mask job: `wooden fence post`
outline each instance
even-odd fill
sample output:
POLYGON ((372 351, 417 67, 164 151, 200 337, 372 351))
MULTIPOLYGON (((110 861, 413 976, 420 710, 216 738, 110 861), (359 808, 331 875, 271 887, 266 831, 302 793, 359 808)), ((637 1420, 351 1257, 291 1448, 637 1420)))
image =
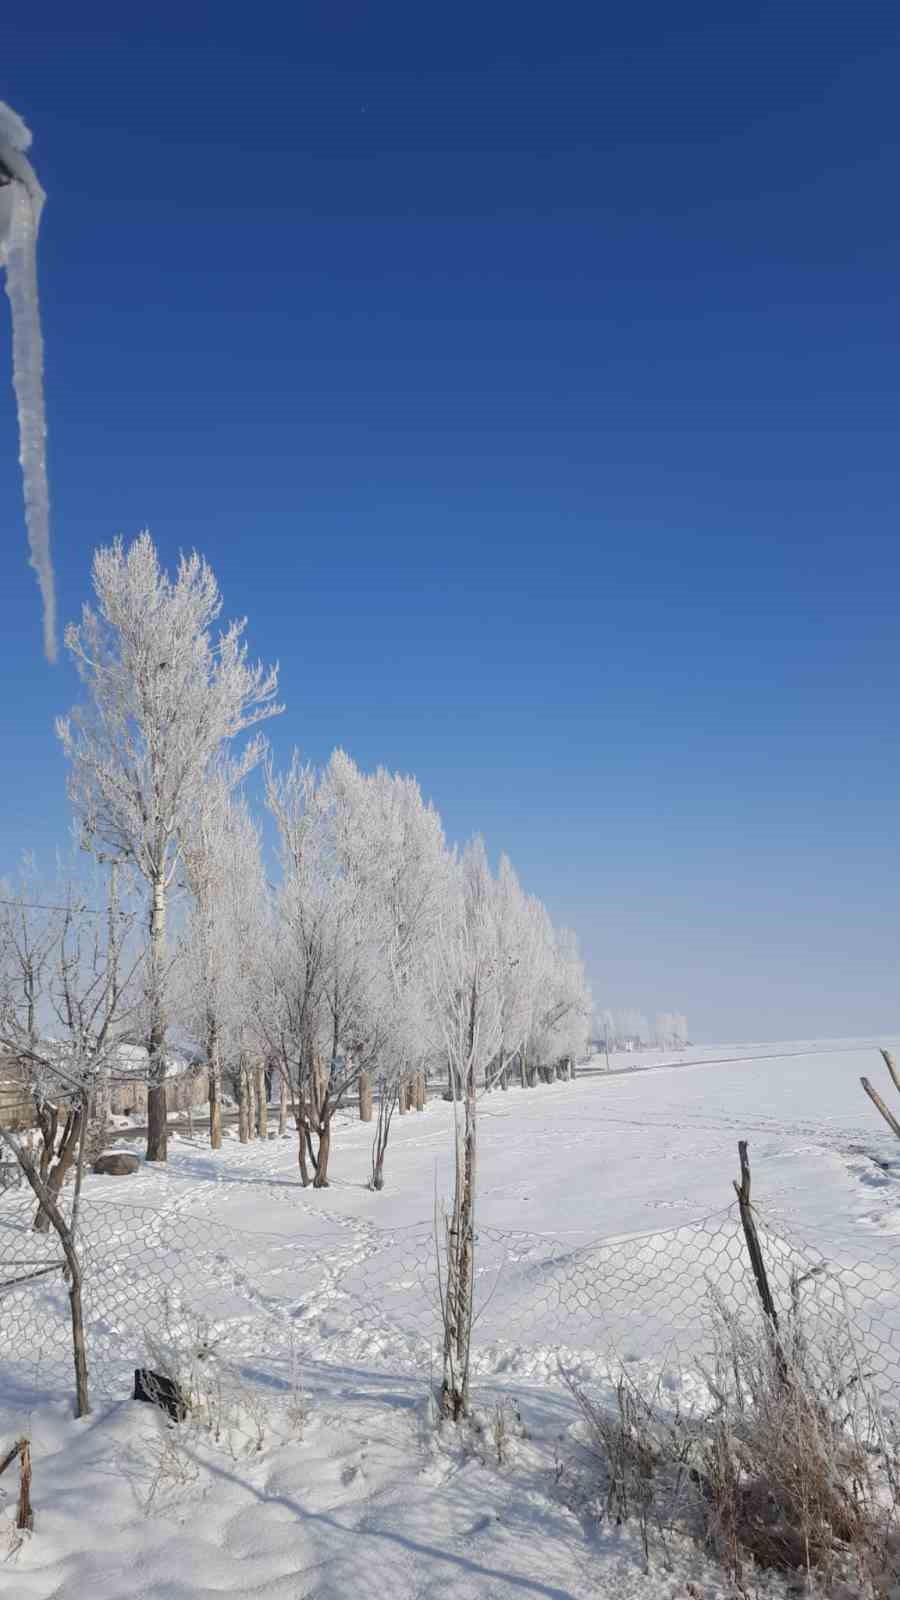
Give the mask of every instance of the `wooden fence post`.
POLYGON ((734 1181, 734 1188, 737 1195, 742 1225, 751 1265, 762 1309, 771 1326, 775 1346, 777 1367, 782 1382, 787 1382, 787 1365, 778 1332, 778 1316, 769 1283, 763 1254, 759 1239, 750 1199, 751 1179, 747 1141, 740 1140, 738 1146, 741 1174, 741 1182, 734 1181))
POLYGON ((884 1102, 867 1077, 861 1077, 860 1082, 866 1093, 873 1102, 896 1137, 900 1140, 900 1123, 884 1102))

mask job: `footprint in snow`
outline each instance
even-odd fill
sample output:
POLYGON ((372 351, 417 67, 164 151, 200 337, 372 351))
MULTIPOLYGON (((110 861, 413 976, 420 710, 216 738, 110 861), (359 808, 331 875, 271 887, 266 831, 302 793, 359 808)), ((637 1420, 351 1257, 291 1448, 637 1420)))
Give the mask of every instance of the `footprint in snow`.
POLYGON ((468 1531, 467 1536, 471 1537, 482 1533, 488 1530, 491 1526, 494 1519, 491 1515, 486 1514, 476 1520, 468 1531))

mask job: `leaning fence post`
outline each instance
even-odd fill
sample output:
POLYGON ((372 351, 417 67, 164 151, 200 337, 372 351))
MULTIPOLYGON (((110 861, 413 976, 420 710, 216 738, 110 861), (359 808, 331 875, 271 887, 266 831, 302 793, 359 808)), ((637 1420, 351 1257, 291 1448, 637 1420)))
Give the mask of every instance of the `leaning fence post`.
POLYGON ((20 1438, 0 1462, 0 1475, 18 1456, 20 1465, 19 1494, 15 1527, 18 1529, 32 1531, 34 1526, 33 1512, 30 1499, 31 1469, 30 1441, 26 1438, 20 1438))
POLYGON ((780 1377, 786 1381, 787 1368, 784 1354, 778 1334, 778 1317, 768 1278, 750 1199, 751 1177, 747 1141, 740 1140, 738 1146, 741 1174, 740 1184, 734 1180, 734 1188, 737 1195, 742 1225, 751 1265, 763 1312, 771 1324, 775 1345, 777 1363, 780 1377))
POLYGON ((895 1088, 900 1092, 900 1075, 899 1077, 895 1058, 891 1051, 885 1048, 881 1048, 880 1052, 894 1084, 895 1088))
POLYGON ((900 1138, 900 1124, 872 1085, 867 1077, 861 1077, 860 1081, 863 1088, 875 1105, 897 1138, 900 1138))

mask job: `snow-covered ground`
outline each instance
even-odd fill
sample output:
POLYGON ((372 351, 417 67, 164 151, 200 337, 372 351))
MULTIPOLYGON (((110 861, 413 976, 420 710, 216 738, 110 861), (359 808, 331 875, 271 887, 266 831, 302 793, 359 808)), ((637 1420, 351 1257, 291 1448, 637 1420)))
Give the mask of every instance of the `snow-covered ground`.
MULTIPOLYGON (((86 1187, 86 1237, 95 1239, 103 1293, 92 1309, 98 1392, 94 1417, 73 1422, 48 1354, 43 1383, 24 1348, 22 1315, 56 1317, 60 1291, 47 1286, 0 1300, 0 1449, 26 1426, 33 1440, 36 1531, 0 1571, 0 1586, 24 1600, 90 1594, 93 1600, 191 1600, 223 1594, 272 1600, 367 1595, 460 1597, 710 1597, 725 1591, 699 1553, 676 1542, 646 1576, 636 1534, 607 1526, 591 1493, 597 1479, 579 1442, 575 1408, 557 1374, 558 1359, 599 1380, 613 1357, 649 1357, 667 1316, 674 1330, 684 1309, 666 1287, 674 1263, 689 1267, 691 1241, 709 1236, 728 1243, 737 1138, 748 1138, 760 1216, 838 1264, 875 1262, 877 1293, 888 1323, 898 1310, 900 1151, 858 1084, 863 1072, 890 1090, 874 1041, 804 1043, 708 1048, 666 1058, 649 1053, 590 1063, 575 1083, 493 1093, 481 1105, 479 1206, 482 1318, 476 1329, 476 1395, 486 1431, 436 1431, 429 1410, 435 1198, 447 1191, 453 1111, 440 1100, 395 1122, 384 1193, 367 1190, 371 1130, 348 1117, 338 1130, 328 1191, 299 1188, 293 1137, 210 1152, 202 1139, 173 1138, 170 1163, 126 1179, 90 1179, 86 1187), (168 1460, 162 1416, 124 1398, 129 1367, 147 1358, 138 1332, 160 1318, 164 1289, 179 1316, 188 1305, 209 1318, 262 1420, 263 1448, 256 1449, 255 1423, 217 1446, 194 1436, 179 1460, 168 1460), (497 1405, 504 1407, 509 1444, 500 1463, 491 1427, 497 1405), (299 1383, 306 1398, 302 1429, 291 1406, 299 1383)), ((0 1199, 0 1246, 7 1254, 24 1207, 20 1196, 0 1199)), ((0 1484, 13 1499, 12 1472, 0 1484)))

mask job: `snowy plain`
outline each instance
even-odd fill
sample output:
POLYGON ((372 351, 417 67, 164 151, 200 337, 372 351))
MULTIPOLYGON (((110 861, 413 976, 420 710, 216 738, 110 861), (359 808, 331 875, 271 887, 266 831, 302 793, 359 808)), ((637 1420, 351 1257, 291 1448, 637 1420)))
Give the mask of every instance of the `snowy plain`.
MULTIPOLYGON (((179 1478, 165 1475, 147 1509, 168 1432, 154 1409, 99 1393, 91 1419, 76 1423, 62 1394, 18 1380, 0 1307, 0 1446, 26 1429, 33 1441, 36 1531, 15 1549, 5 1512, 0 1592, 31 1600, 88 1594, 95 1600, 193 1600, 220 1595, 327 1600, 348 1596, 512 1597, 709 1600, 728 1591, 702 1554, 685 1542, 652 1552, 647 1572, 636 1530, 609 1526, 598 1493, 598 1474, 580 1442, 577 1412, 553 1368, 560 1352, 601 1338, 590 1317, 578 1324, 570 1266, 597 1239, 641 1250, 672 1229, 700 1223, 730 1207, 739 1137, 750 1141, 754 1196, 763 1217, 838 1261, 900 1262, 900 1169, 895 1142, 858 1085, 862 1073, 886 1089, 875 1041, 805 1041, 616 1057, 587 1062, 575 1082, 488 1095, 480 1107, 478 1220, 485 1253, 504 1256, 476 1337, 475 1390, 483 1431, 434 1428, 426 1333, 405 1339, 404 1320, 430 1259, 435 1200, 448 1190, 453 1110, 439 1099, 395 1122, 384 1193, 367 1189, 371 1130, 347 1114, 337 1132, 331 1188, 316 1192, 298 1187, 294 1136, 241 1146, 232 1136, 215 1155, 202 1138, 174 1137, 167 1168, 144 1167, 130 1179, 90 1178, 86 1194, 91 1218, 140 1218, 142 1246, 195 1264, 194 1300, 250 1362, 260 1326, 289 1327, 305 1397, 302 1429, 274 1405, 267 1415, 262 1446, 193 1440, 179 1478), (396 1296, 396 1334, 376 1344, 366 1300, 396 1296), (509 1438, 499 1462, 491 1425, 503 1401, 509 1438)), ((147 1358, 125 1320, 107 1333, 123 1372, 147 1358)), ((141 1279, 143 1256, 134 1258, 132 1292, 150 1298, 159 1288, 141 1279)), ((14 1228, 22 1203, 0 1198, 0 1228, 14 1228)), ((10 1474, 0 1484, 8 1507, 15 1487, 10 1474)))

